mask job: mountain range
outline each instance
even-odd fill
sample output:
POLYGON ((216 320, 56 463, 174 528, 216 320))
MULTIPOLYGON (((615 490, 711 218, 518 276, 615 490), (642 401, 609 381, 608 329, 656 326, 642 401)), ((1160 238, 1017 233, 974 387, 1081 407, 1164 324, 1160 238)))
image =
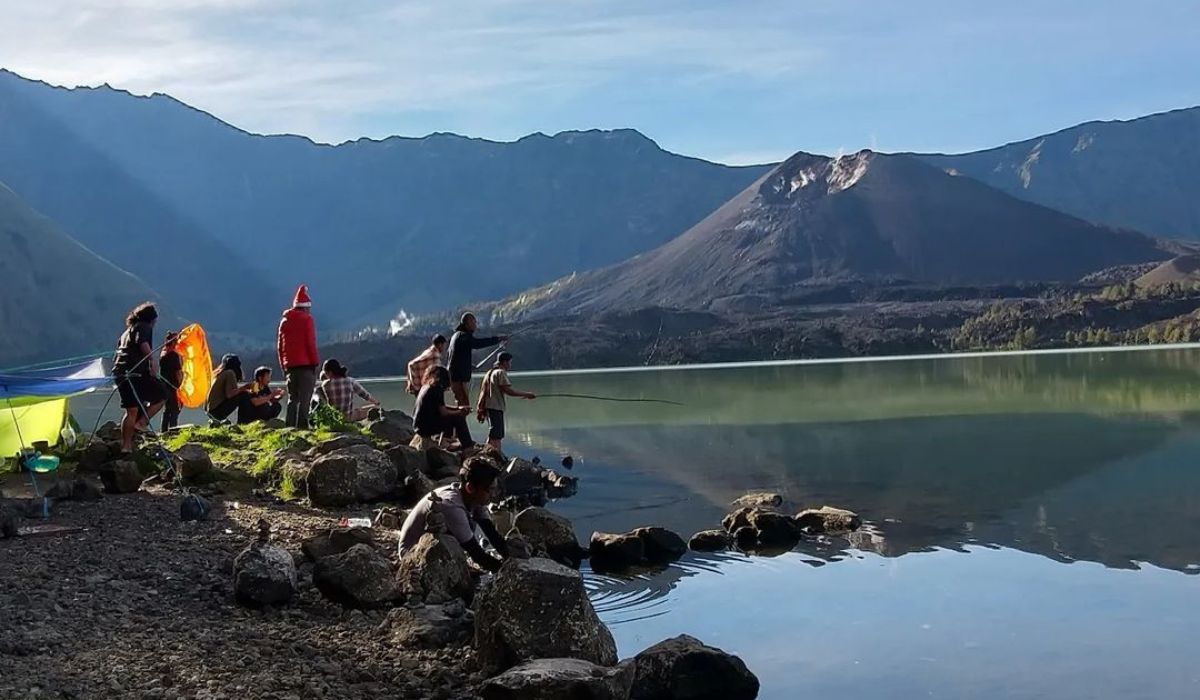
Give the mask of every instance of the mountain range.
POLYGON ((613 266, 572 276, 515 297, 490 309, 495 320, 509 321, 535 317, 596 313, 614 309, 648 307, 752 312, 788 303, 788 297, 810 283, 861 280, 904 280, 952 285, 1075 280, 1088 273, 1113 266, 1167 259, 1182 249, 1137 232, 1097 225, 1008 195, 969 177, 953 175, 911 156, 865 152, 834 158, 798 152, 688 231, 661 247, 613 266))
MULTIPOLYGON (((10 188, 8 207, 35 214, 18 217, 28 241, 50 229, 96 259, 72 271, 75 292, 107 285, 114 268, 122 275, 120 289, 162 300, 180 319, 201 320, 216 337, 238 336, 245 343, 267 343, 297 283, 309 283, 322 332, 347 335, 407 314, 445 311, 468 303, 522 315, 664 303, 690 308, 747 308, 788 301, 789 290, 816 280, 1035 281, 1072 279, 1106 265, 1161 260, 1180 248, 1121 228, 1167 237, 1200 239, 1196 173, 1200 167, 1200 109, 1181 110, 1125 122, 1093 123, 976 154, 891 156, 867 152, 835 159, 799 153, 782 165, 733 167, 669 153, 635 130, 562 132, 502 143, 448 134, 320 144, 299 136, 250 134, 166 95, 137 96, 111 87, 61 89, 0 69, 0 180, 10 188), (593 282, 611 288, 584 293, 593 282)), ((56 357, 95 349, 95 337, 35 342, 31 333, 20 356, 56 357)), ((51 280, 17 275, 0 279, 0 295, 40 303, 51 280)), ((116 336, 127 300, 89 307, 93 315, 110 316, 101 337, 116 336)), ((0 367, 17 356, 0 348, 0 367)))

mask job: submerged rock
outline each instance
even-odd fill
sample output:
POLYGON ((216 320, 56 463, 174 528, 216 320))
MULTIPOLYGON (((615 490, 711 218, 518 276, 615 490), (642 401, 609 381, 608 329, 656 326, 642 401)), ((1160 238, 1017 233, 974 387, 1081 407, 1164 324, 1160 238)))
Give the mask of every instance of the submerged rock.
POLYGON ((592 700, 628 700, 635 675, 635 665, 630 661, 612 667, 600 666, 583 660, 570 658, 533 659, 484 682, 481 691, 482 700, 558 700, 569 699, 592 700))
POLYGON ((634 658, 635 676, 631 696, 634 700, 753 700, 759 693, 759 681, 749 670, 741 659, 685 634, 661 642, 641 652, 634 658))
POLYGON ((759 545, 766 547, 784 547, 791 546, 798 542, 801 536, 801 530, 793 518, 773 510, 745 507, 727 515, 723 521, 724 529, 731 533, 740 548, 747 549, 759 545))
POLYGON ((477 594, 475 604, 475 646, 481 664, 489 671, 501 671, 531 659, 567 657, 580 659, 607 666, 617 663, 616 647, 612 635, 596 614, 588 598, 579 572, 542 557, 525 560, 507 559, 492 582, 477 594))
POLYGON ((451 535, 425 533, 414 546, 403 555, 397 574, 397 581, 402 593, 416 598, 420 598, 431 604, 443 603, 456 598, 470 600, 474 590, 474 583, 471 577, 465 552, 451 535))
POLYGON ((583 558, 583 551, 579 544, 571 522, 566 518, 540 507, 533 506, 520 511, 514 520, 514 527, 529 543, 536 553, 573 568, 578 568, 583 558))
POLYGON ((665 528, 655 526, 638 528, 632 531, 644 544, 646 562, 653 565, 670 563, 676 561, 687 552, 687 545, 679 535, 665 528))
POLYGON ((617 571, 641 564, 645 558, 645 546, 643 540, 634 533, 617 534, 598 532, 593 532, 590 539, 589 550, 589 558, 593 569, 598 572, 609 571, 617 571))
POLYGON ((470 639, 473 629, 473 614, 458 600, 440 605, 426 605, 398 608, 390 611, 379 629, 394 645, 406 648, 435 649, 466 643, 470 639))
POLYGON ((394 576, 390 562, 372 546, 365 544, 356 544, 342 553, 323 557, 317 560, 313 573, 313 581, 317 589, 329 600, 349 608, 366 609, 381 607, 399 598, 399 588, 394 576))
POLYGON ((797 526, 814 533, 833 532, 847 532, 857 530, 862 524, 861 518, 855 512, 829 506, 823 506, 816 509, 806 509, 795 516, 794 520, 797 526))
POLYGON ((775 509, 779 508, 784 504, 784 499, 781 494, 773 492, 750 492, 739 497, 730 504, 734 509, 748 508, 775 509))
POLYGON ((723 530, 706 530, 695 533, 689 541, 688 545, 693 551, 704 552, 714 552, 728 550, 732 543, 732 536, 727 532, 723 530))
POLYGON ((553 498, 567 498, 576 495, 578 491, 578 478, 563 475, 553 471, 546 471, 543 476, 543 484, 548 497, 553 498))
POLYGON ((259 541, 253 543, 239 553, 233 563, 234 592, 236 600, 243 605, 260 606, 284 604, 291 600, 297 590, 297 575, 292 556, 284 549, 268 543, 259 541))

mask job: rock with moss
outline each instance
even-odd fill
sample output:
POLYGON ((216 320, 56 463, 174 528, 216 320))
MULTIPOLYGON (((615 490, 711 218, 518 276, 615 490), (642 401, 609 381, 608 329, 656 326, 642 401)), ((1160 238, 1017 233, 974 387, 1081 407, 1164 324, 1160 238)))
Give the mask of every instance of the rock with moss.
POLYGON ((212 460, 208 452, 201 444, 194 442, 188 442, 175 450, 173 455, 181 475, 184 479, 193 480, 211 472, 214 468, 212 460))

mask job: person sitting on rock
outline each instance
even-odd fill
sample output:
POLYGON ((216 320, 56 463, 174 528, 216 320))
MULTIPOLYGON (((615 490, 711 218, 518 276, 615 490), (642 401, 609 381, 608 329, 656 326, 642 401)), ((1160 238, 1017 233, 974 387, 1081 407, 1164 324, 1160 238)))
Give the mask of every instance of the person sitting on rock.
POLYGON ((450 375, 447 367, 433 366, 427 371, 424 384, 416 398, 414 413, 414 430, 419 437, 437 441, 444 433, 453 433, 459 442, 459 447, 464 450, 474 446, 466 418, 471 410, 470 406, 458 405, 451 407, 445 405, 444 395, 450 384, 450 375))
POLYGON ((477 419, 481 422, 487 420, 490 424, 487 444, 498 450, 502 450, 502 441, 505 435, 505 427, 506 395, 528 399, 536 399, 536 394, 514 389, 508 376, 508 372, 511 368, 513 355, 505 350, 499 354, 496 361, 483 380, 477 405, 477 419))
POLYGON ((442 357, 446 350, 448 341, 444 335, 437 334, 433 337, 431 345, 416 357, 407 363, 407 390, 411 395, 416 395, 422 386, 425 375, 430 367, 442 364, 442 357))
POLYGON ((506 557, 508 553, 505 540, 493 522, 487 508, 500 471, 493 463, 486 459, 476 457, 467 460, 459 472, 459 482, 438 488, 423 497, 410 512, 401 528, 399 550, 401 557, 418 543, 427 530, 431 513, 439 513, 444 520, 446 532, 455 538, 474 562, 486 571, 493 572, 499 569, 503 560, 486 552, 476 537, 475 530, 476 525, 501 557, 506 557))
POLYGON ((250 385, 247 394, 247 398, 243 400, 238 410, 238 424, 245 424, 277 418, 282 412, 281 400, 284 394, 284 389, 271 387, 272 372, 271 368, 263 366, 255 369, 254 380, 250 385))
POLYGON ((206 410, 212 420, 219 423, 224 421, 249 400, 250 384, 241 384, 243 373, 240 357, 235 354, 225 354, 214 371, 214 379, 209 391, 206 410))
POLYGON ((323 379, 315 394, 322 403, 327 403, 337 409, 349 420, 353 422, 365 420, 371 407, 378 407, 380 402, 364 389, 358 381, 348 376, 348 369, 335 359, 328 359, 323 366, 323 379), (362 398, 368 405, 360 407, 353 406, 356 395, 362 398))

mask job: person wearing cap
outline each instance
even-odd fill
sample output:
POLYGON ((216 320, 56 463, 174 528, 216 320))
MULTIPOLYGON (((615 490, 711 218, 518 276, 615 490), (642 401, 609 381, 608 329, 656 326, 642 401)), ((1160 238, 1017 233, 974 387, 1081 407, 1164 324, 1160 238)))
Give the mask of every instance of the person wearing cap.
POLYGON ((474 334, 478 325, 476 317, 471 313, 464 313, 450 341, 448 366, 450 377, 450 387, 458 405, 470 406, 469 387, 474 366, 472 350, 494 346, 508 340, 508 336, 499 336, 480 338, 475 338, 474 334))
POLYGON ((496 449, 501 451, 502 441, 505 436, 505 426, 506 396, 511 396, 534 400, 537 396, 531 392, 520 391, 513 388, 507 372, 511 369, 513 355, 506 351, 500 353, 492 368, 488 371, 483 380, 477 405, 477 418, 481 423, 486 419, 490 424, 488 444, 496 449))
POLYGON ((285 375, 288 402, 286 412, 286 426, 307 430, 310 405, 316 384, 317 367, 320 363, 316 340, 315 323, 310 310, 312 305, 306 285, 299 285, 292 306, 284 312, 277 334, 277 353, 280 366, 285 375))
POLYGON ((369 408, 379 406, 379 401, 363 388, 358 381, 348 376, 348 369, 336 359, 330 359, 324 362, 322 375, 324 378, 316 391, 319 400, 334 407, 350 421, 360 421, 366 419, 369 408), (355 395, 361 397, 368 405, 356 408, 353 404, 355 395))
POLYGON ((407 363, 407 392, 415 396, 419 392, 427 372, 430 367, 442 364, 442 357, 446 350, 448 342, 444 335, 439 333, 432 338, 431 345, 416 357, 407 363))
POLYGON ((181 411, 178 393, 178 389, 183 381, 183 373, 182 358, 176 350, 178 332, 170 331, 165 336, 159 360, 159 379, 165 399, 161 422, 161 432, 167 432, 178 425, 178 419, 181 411))

